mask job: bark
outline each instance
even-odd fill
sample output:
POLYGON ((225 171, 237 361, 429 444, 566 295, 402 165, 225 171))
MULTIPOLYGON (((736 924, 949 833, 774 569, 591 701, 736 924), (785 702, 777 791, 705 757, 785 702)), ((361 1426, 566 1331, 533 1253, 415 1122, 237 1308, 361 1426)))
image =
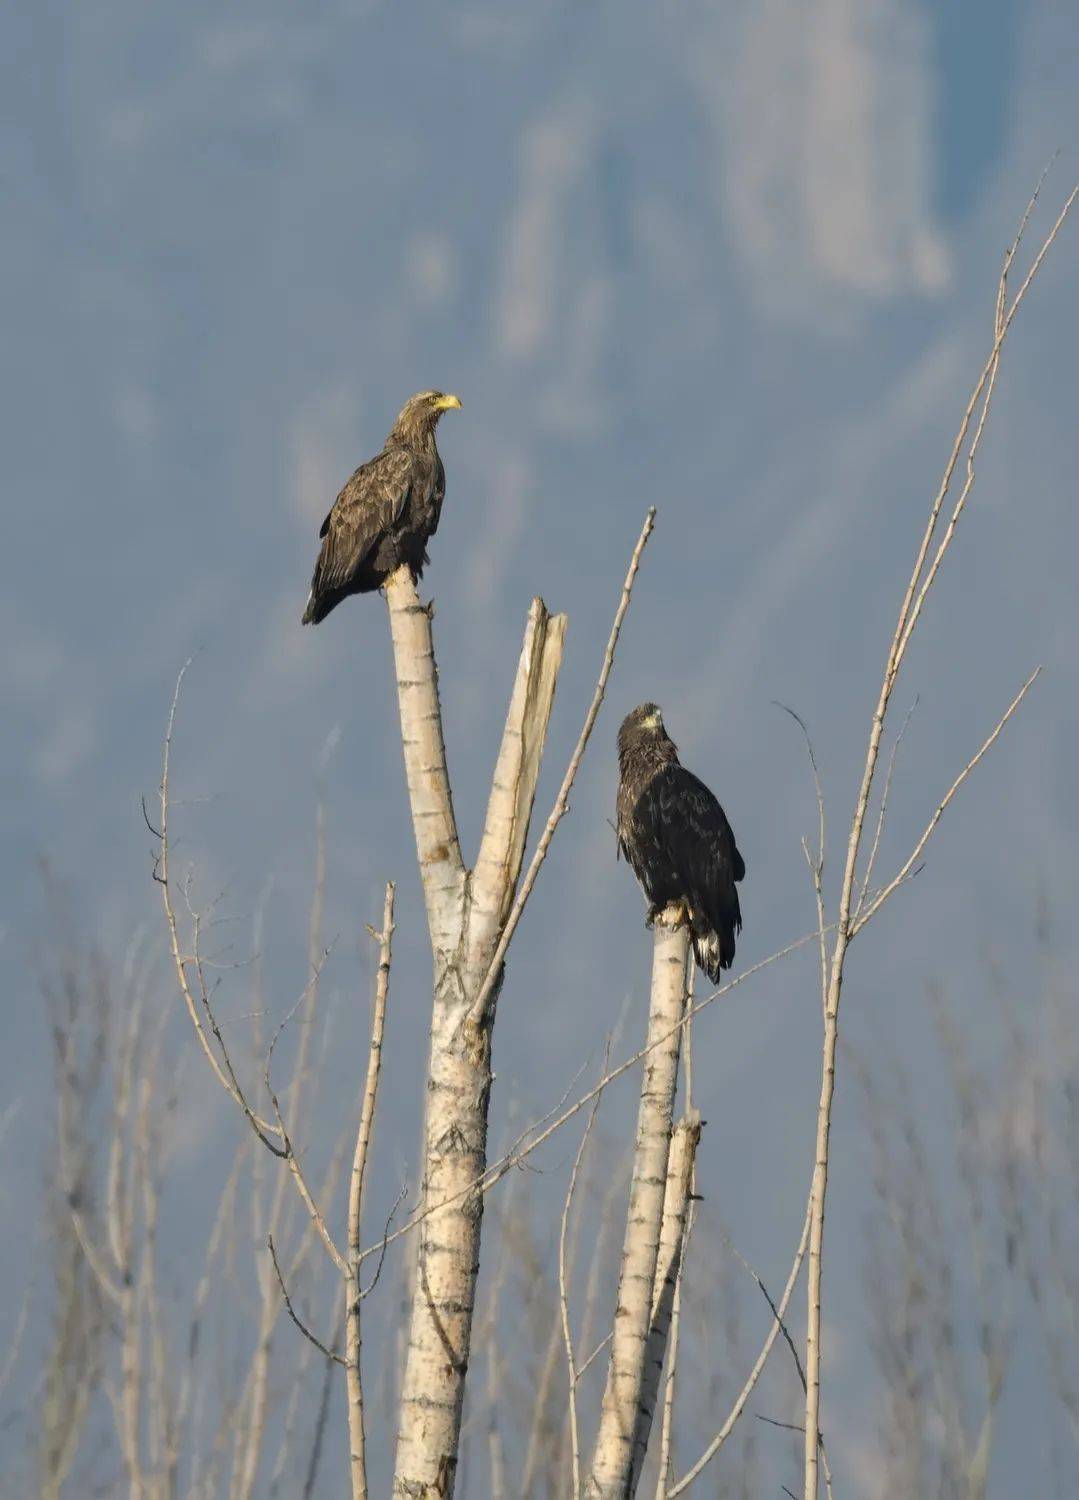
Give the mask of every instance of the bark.
POLYGON ((643 1077, 630 1196, 609 1367, 591 1473, 586 1493, 590 1500, 628 1500, 641 1464, 635 1461, 638 1417, 644 1391, 664 1217, 674 1105, 680 1055, 687 972, 688 935, 679 910, 669 908, 656 919, 648 1035, 649 1050, 643 1077))
POLYGON ((650 1436, 667 1348, 676 1288, 680 1268, 694 1162, 701 1131, 700 1114, 695 1109, 677 1124, 671 1140, 642 1392, 638 1408, 630 1492, 636 1492, 650 1436))
POLYGON ((424 1137, 423 1205, 447 1205, 428 1214, 420 1227, 406 1362, 400 1401, 394 1496, 447 1497, 453 1494, 479 1260, 482 1196, 475 1187, 486 1167, 487 1116, 491 1082, 490 1035, 494 1006, 487 1006, 479 1026, 465 1023, 486 982, 519 879, 541 755, 561 658, 565 617, 549 615, 541 600, 533 601, 499 754, 475 872, 464 867, 453 811, 442 730, 429 607, 420 603, 409 571, 402 569, 386 585, 394 650, 407 781, 433 951, 434 989, 424 1137))

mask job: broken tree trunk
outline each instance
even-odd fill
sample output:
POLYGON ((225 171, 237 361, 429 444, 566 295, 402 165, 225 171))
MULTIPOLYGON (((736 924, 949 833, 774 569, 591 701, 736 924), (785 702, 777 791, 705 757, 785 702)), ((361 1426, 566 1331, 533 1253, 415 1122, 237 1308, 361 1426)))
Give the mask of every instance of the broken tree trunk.
POLYGON ((487 1116, 491 1082, 490 1036, 500 975, 477 1022, 470 1014, 483 989, 517 888, 562 650, 565 616, 549 614, 541 600, 533 600, 494 776, 475 870, 464 867, 454 815, 443 738, 429 606, 420 603, 410 571, 401 568, 386 585, 394 651, 407 781, 433 954, 434 988, 424 1139, 423 1209, 428 1212, 418 1231, 413 1298, 401 1398, 393 1495, 405 1497, 449 1497, 453 1493, 479 1256, 482 1197, 477 1186, 486 1165, 487 1116))

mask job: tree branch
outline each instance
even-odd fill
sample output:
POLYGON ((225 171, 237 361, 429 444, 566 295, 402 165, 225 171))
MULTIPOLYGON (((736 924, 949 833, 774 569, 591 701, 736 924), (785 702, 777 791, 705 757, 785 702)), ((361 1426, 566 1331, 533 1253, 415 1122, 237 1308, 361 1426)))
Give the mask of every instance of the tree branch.
POLYGON ((727 1417, 709 1446, 686 1474, 668 1490, 669 1500, 675 1500, 678 1495, 684 1493, 716 1455, 731 1433, 760 1377, 782 1325, 782 1320, 788 1308, 808 1246, 810 1231, 811 1199, 807 1205, 801 1236, 776 1313, 757 1358, 727 1417))
POLYGON ((298 1316, 289 1295, 277 1255, 272 1234, 269 1235, 267 1241, 274 1269, 288 1316, 304 1337, 328 1359, 345 1367, 346 1361, 334 1351, 323 1344, 298 1316))
POLYGON ((997 739, 1042 671, 1040 665, 1031 674, 976 754, 969 760, 938 805, 910 855, 898 873, 874 898, 860 917, 856 916, 851 928, 852 939, 858 933, 913 870, 943 814, 963 783, 997 739))
POLYGON ((348 1209, 348 1246, 345 1282, 346 1338, 346 1373, 350 1446, 350 1471, 353 1500, 367 1500, 366 1450, 361 1360, 361 1293, 359 1279, 360 1236, 366 1165, 376 1107, 391 964, 395 889, 393 883, 386 883, 382 929, 379 935, 379 954, 368 1061, 362 1107, 351 1173, 348 1209))

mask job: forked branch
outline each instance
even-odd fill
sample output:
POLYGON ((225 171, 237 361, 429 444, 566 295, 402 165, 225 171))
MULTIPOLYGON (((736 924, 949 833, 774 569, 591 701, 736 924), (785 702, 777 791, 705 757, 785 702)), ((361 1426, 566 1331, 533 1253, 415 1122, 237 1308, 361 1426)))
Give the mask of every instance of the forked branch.
MULTIPOLYGON (((1039 192, 1036 188, 1003 265, 994 306, 992 347, 963 414, 936 496, 933 501, 900 609, 871 723, 861 782, 851 821, 827 990, 810 1219, 807 1336, 805 1369, 807 1386, 804 1455, 804 1500, 817 1500, 820 1416, 822 1250, 829 1163, 830 1127, 835 1081, 839 1010, 846 956, 850 941, 880 903, 875 897, 859 920, 854 911, 857 864, 887 716, 898 675, 926 600, 952 542, 975 479, 975 461, 988 418, 1004 341, 1013 321, 1079 193, 1079 185, 1069 195, 1010 306, 1007 300, 1007 279, 1039 192), (933 552, 939 519, 962 453, 966 452, 966 476, 948 523, 933 552)), ((995 738, 1024 695, 1025 688, 989 740, 957 780, 898 879, 907 878, 947 802, 995 738)))

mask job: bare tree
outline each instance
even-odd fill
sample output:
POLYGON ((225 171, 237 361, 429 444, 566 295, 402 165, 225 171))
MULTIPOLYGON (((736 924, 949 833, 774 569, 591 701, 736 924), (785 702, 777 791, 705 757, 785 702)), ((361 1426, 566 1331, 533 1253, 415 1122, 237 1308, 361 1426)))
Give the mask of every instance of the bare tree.
MULTIPOLYGON (((952 543, 975 482, 975 461, 988 418, 1006 336, 1022 303, 1079 192, 1079 187, 1072 190, 1013 299, 1008 301, 1008 277, 1041 188, 1039 183, 1004 260, 996 297, 991 348, 962 417, 917 552, 887 656, 878 699, 872 717, 864 768, 849 831, 831 958, 821 969, 824 1024, 821 1083, 809 1217, 808 1308, 806 1347, 805 1500, 817 1500, 820 1431, 821 1335, 824 1223, 830 1156, 830 1131, 837 1059, 839 1008, 847 955, 851 942, 916 868, 929 840, 950 802, 1019 706, 1039 672, 1033 671, 983 744, 948 788, 901 869, 874 895, 868 894, 885 810, 884 801, 858 892, 859 859, 884 733, 897 681, 911 640, 952 543), (965 461, 965 475, 947 521, 943 522, 944 507, 961 460, 965 461)), ((824 926, 820 881, 824 858, 823 833, 813 872, 822 934, 824 926)))
MULTIPOLYGON (((393 644, 407 784, 433 958, 434 990, 424 1132, 421 1206, 405 1229, 418 1228, 409 1331, 400 1395, 394 1493, 405 1496, 453 1493, 478 1270, 491 1075, 491 1034, 509 946, 567 802, 602 702, 640 560, 655 520, 650 510, 631 557, 591 704, 559 791, 523 879, 521 875, 539 770, 562 654, 565 616, 551 615, 539 598, 531 606, 474 868, 465 867, 455 818, 442 725, 430 606, 420 603, 410 570, 398 569, 385 588, 393 644)), ((359 1327, 359 1273, 366 1255, 359 1243, 359 1199, 374 1108, 385 999, 376 1020, 352 1181, 348 1247, 339 1250, 309 1185, 294 1140, 295 1123, 286 1119, 270 1082, 272 1043, 263 1076, 271 1113, 259 1113, 244 1088, 218 1023, 200 944, 205 915, 193 909, 185 886, 190 938, 182 938, 170 858, 170 764, 176 709, 185 666, 177 682, 166 730, 157 828, 147 820, 159 843, 154 875, 160 885, 175 972, 197 1039, 218 1081, 238 1106, 258 1140, 286 1169, 326 1252, 345 1282, 348 1325, 345 1356, 322 1349, 346 1369, 349 1389, 350 1459, 354 1498, 367 1497, 359 1327)), ((380 974, 388 973, 393 888, 388 888, 380 974)), ((273 1259, 288 1313, 309 1339, 316 1339, 292 1306, 286 1279, 273 1259)), ((320 963, 312 953, 310 984, 316 984, 320 963)))

